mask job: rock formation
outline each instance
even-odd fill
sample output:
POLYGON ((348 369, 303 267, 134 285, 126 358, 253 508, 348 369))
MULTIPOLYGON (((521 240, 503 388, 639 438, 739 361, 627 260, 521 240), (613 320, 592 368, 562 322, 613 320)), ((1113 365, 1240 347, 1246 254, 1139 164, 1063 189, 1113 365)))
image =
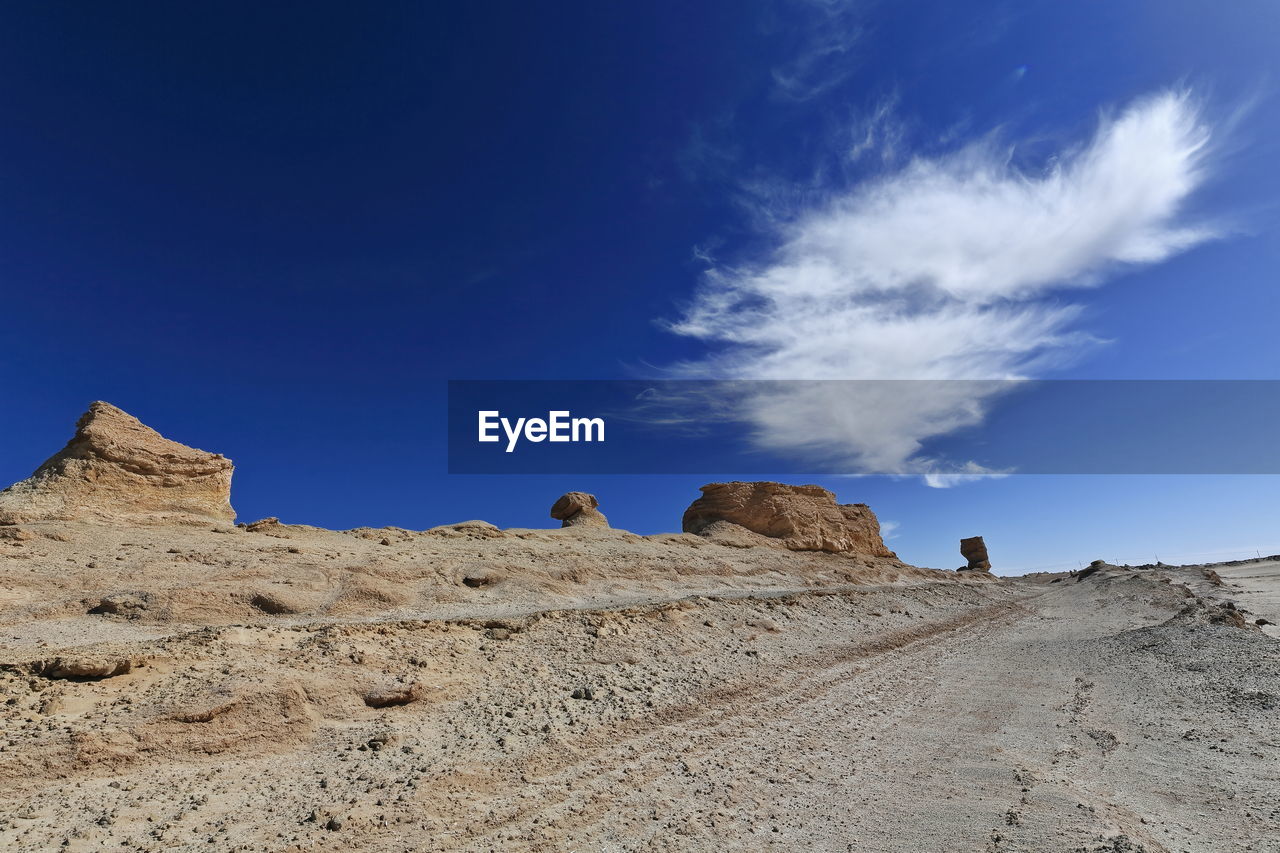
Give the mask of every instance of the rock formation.
POLYGON ((30 477, 0 492, 0 525, 45 520, 92 520, 132 523, 231 523, 235 514, 229 502, 232 462, 223 456, 188 447, 165 438, 116 406, 95 401, 78 421, 75 435, 63 449, 40 466, 30 477))
POLYGON ((683 530, 729 544, 744 545, 759 544, 799 551, 816 551, 894 558, 895 554, 884 546, 877 518, 866 504, 837 504, 832 492, 815 485, 796 486, 771 482, 736 482, 707 484, 701 488, 703 495, 686 510, 682 521, 683 530))
POLYGON ((585 526, 608 527, 608 521, 605 515, 598 510, 599 502, 594 495, 576 491, 564 494, 553 505, 550 512, 551 517, 562 521, 562 527, 585 526))
POLYGON ((962 555, 968 562, 963 570, 971 570, 990 571, 991 566, 984 541, 981 536, 962 538, 960 542, 960 551, 962 555))

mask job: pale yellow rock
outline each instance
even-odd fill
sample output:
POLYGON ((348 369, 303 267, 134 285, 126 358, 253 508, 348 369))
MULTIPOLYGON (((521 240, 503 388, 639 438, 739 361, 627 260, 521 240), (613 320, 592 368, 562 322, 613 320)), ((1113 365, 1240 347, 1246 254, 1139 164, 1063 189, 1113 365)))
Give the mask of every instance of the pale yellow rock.
POLYGON ((78 421, 75 434, 64 448, 40 466, 30 477, 0 492, 0 524, 16 524, 41 520, 125 521, 131 523, 223 523, 233 521, 235 514, 229 502, 232 462, 224 456, 195 449, 170 440, 113 405, 98 400, 78 421))
POLYGON ((586 526, 609 527, 607 517, 598 509, 599 503, 594 495, 577 491, 564 494, 555 502, 550 512, 551 517, 562 521, 562 527, 586 526))
POLYGON ((714 483, 701 487, 703 495, 686 510, 683 519, 683 531, 705 536, 722 544, 740 547, 762 545, 798 551, 817 551, 891 558, 895 556, 883 543, 877 518, 866 504, 837 504, 831 492, 817 485, 797 486, 765 481, 749 482, 736 481, 727 483, 714 483))

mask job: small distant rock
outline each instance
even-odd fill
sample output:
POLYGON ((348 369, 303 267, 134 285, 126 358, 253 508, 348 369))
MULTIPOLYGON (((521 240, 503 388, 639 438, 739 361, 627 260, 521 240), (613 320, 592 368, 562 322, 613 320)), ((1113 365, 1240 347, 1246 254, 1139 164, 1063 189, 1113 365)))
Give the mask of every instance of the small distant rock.
POLYGON ((10 541, 17 543, 29 541, 35 538, 35 534, 31 531, 25 528, 14 526, 0 526, 0 540, 10 541))
POLYGON ((1257 621, 1248 621, 1234 604, 1230 601, 1218 603, 1198 597, 1191 600, 1173 617, 1165 622, 1166 625, 1184 623, 1220 625, 1253 630, 1257 628, 1257 621))
MULTIPOLYGON (((341 829, 344 824, 342 819, 338 816, 333 814, 330 810, 317 808, 311 811, 309 815, 305 818, 305 822, 314 823, 329 831, 337 831, 341 829)), ((322 779, 321 784, 322 788, 327 787, 327 782, 322 779)))
POLYGON ((1093 560, 1089 566, 1082 569, 1073 573, 1077 583, 1087 578, 1100 572, 1109 566, 1104 560, 1093 560))
POLYGON ((553 505, 550 512, 551 517, 562 521, 562 527, 584 526, 609 527, 607 517, 598 510, 599 502, 594 495, 581 492, 570 492, 561 496, 553 505))
POLYGON ((40 661, 33 664, 31 669, 38 674, 50 679, 102 679, 130 673, 134 666, 133 660, 126 658, 87 656, 66 657, 60 656, 47 661, 40 661))
POLYGON ((504 574, 492 568, 475 568, 464 571, 460 578, 462 584, 470 588, 481 588, 497 584, 504 580, 504 574))
POLYGON ((484 539, 501 538, 506 534, 494 524, 481 520, 470 520, 457 523, 433 527, 424 532, 429 535, 447 538, 484 539))
POLYGON ((267 517, 247 524, 237 525, 233 531, 220 531, 224 532, 232 532, 237 531, 261 534, 275 538, 284 539, 290 539, 319 529, 306 525, 282 523, 278 517, 267 517))
POLYGON ((987 550, 983 537, 979 536, 960 539, 960 551, 962 555, 969 563, 963 569, 978 571, 990 571, 991 567, 987 550))
POLYGON ((508 640, 515 633, 519 630, 515 623, 501 620, 487 620, 484 624, 485 634, 488 638, 498 640, 508 640))
POLYGON ((106 614, 137 618, 151 606, 152 598, 151 593, 130 591, 112 593, 100 599, 99 603, 87 612, 98 615, 106 614))
POLYGON ((290 615, 298 613, 302 608, 271 593, 255 593, 250 596, 249 605, 264 613, 271 615, 290 615))
POLYGON ((361 696, 366 706, 374 708, 380 708, 406 705, 418 700, 420 696, 420 689, 417 684, 411 685, 400 685, 368 691, 361 696))

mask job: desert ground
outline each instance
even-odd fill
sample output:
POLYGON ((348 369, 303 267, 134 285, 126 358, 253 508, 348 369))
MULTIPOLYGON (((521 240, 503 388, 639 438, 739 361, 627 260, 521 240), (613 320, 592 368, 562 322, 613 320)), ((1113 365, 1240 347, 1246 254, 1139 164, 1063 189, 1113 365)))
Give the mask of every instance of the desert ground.
MULTIPOLYGON (((721 484, 715 521, 700 532, 641 536, 611 528, 591 497, 573 493, 556 503, 563 528, 501 530, 484 522, 340 531, 268 521, 239 525, 187 488, 185 517, 157 518, 151 497, 113 488, 160 470, 111 443, 75 444, 94 431, 83 424, 67 450, 0 502, 0 654, 0 848, 11 850, 725 851, 1280 851, 1280 558, 1207 566, 1092 566, 1083 572, 1017 577, 906 566, 883 547, 869 509, 779 484, 721 484), (782 529, 758 522, 761 514, 809 521, 782 529), (110 498, 97 504, 76 490, 106 487, 110 498)), ((222 477, 218 465, 193 475, 222 477)))

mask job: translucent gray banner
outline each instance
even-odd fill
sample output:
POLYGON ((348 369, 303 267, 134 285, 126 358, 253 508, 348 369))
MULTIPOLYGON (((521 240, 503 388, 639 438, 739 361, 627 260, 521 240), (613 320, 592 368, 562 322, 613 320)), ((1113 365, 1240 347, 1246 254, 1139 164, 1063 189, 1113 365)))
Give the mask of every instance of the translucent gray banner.
POLYGON ((1280 380, 1131 380, 1095 381, 964 380, 500 381, 450 381, 449 386, 449 470, 453 473, 524 473, 875 474, 956 477, 1028 473, 1055 474, 1280 474, 1280 380))

